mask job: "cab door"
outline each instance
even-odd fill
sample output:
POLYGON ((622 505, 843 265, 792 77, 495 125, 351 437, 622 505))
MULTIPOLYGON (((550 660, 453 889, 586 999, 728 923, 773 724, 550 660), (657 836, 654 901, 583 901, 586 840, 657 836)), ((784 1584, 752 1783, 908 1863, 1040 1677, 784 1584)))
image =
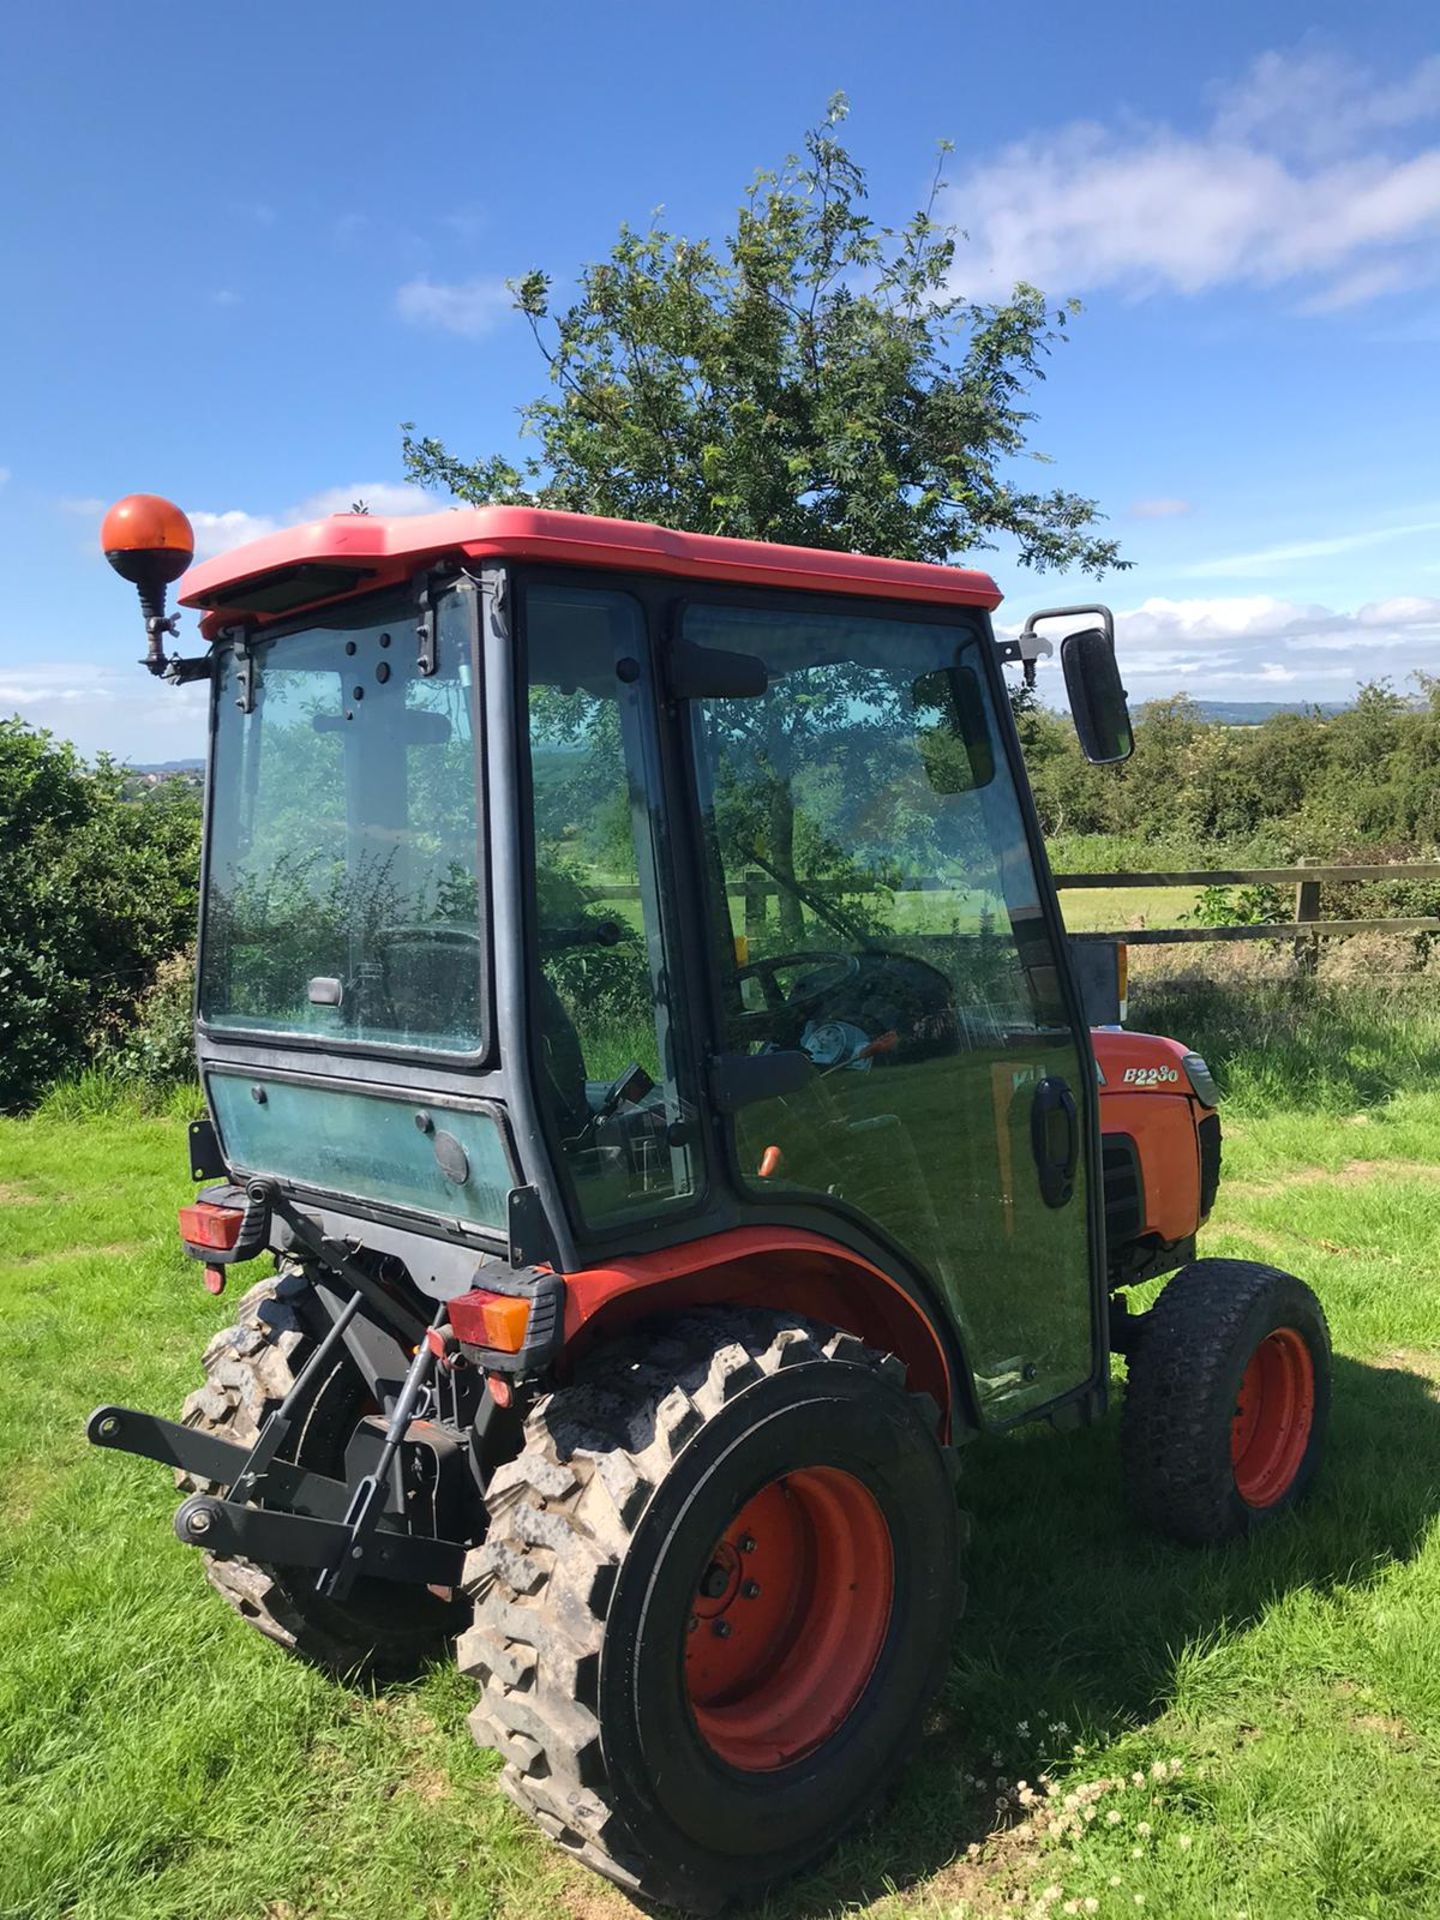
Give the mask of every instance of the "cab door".
POLYGON ((986 1424, 1005 1424, 1086 1385, 1098 1370, 1092 1222, 1094 1063, 1065 982, 1059 921, 1017 787, 1015 737, 986 624, 889 617, 882 607, 740 602, 688 605, 678 635, 692 685, 750 689, 688 700, 720 1025, 711 1094, 726 1118, 734 1177, 749 1200, 823 1228, 826 1215, 864 1226, 930 1275, 956 1316, 986 1424))

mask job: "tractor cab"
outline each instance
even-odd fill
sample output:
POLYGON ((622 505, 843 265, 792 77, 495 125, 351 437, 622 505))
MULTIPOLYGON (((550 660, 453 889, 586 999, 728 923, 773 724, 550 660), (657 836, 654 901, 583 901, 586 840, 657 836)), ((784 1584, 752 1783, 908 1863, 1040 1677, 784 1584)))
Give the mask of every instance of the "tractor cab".
MULTIPOLYGON (((574 1272, 606 1249, 647 1250, 748 1226, 831 1236, 954 1321, 978 1412, 991 1423, 1100 1387, 1104 1372, 1095 1072, 1015 743, 996 636, 994 583, 978 572, 735 544, 509 507, 382 523, 346 516, 195 567, 179 597, 203 612, 215 689, 197 1001, 200 1063, 221 1156, 232 1180, 266 1180, 332 1227, 356 1206, 424 1289, 441 1297, 467 1289, 479 1256, 509 1259, 519 1210, 526 1260, 574 1272)), ((1129 743, 1102 612, 1075 610, 1091 653, 1074 678, 1106 758, 1129 743)))
POLYGON ((232 1266, 274 1255, 205 1352, 206 1378, 178 1422, 117 1406, 95 1412, 91 1440, 176 1466, 188 1491, 174 1524, 228 1600, 271 1638, 340 1672, 408 1670, 451 1640, 482 1688, 475 1733, 505 1756, 504 1787, 561 1844, 644 1899, 700 1909, 765 1887, 830 1845, 913 1746, 963 1597, 952 1453, 969 1436, 1041 1417, 1066 1428, 1105 1411, 1112 1347, 1130 1360, 1126 1467, 1138 1505, 1173 1533, 1218 1540, 1291 1503, 1314 1471, 1328 1385, 1323 1315, 1298 1280, 1228 1261, 1185 1265, 1152 1311, 1128 1321, 1116 1289, 1187 1262, 1220 1173, 1215 1094, 1205 1063, 1169 1040, 1089 1030, 1026 781, 1003 669, 1050 651, 1037 622, 1057 620, 1072 714, 1090 759, 1121 761, 1132 741, 1105 608, 1061 608, 997 638, 987 574, 498 506, 386 521, 355 513, 288 530, 184 571, 178 598, 200 614, 204 653, 174 654, 164 592, 189 559, 184 515, 137 495, 107 515, 102 544, 143 598, 151 672, 211 688, 195 1047, 208 1113, 190 1132, 197 1200, 180 1211, 183 1244, 218 1292, 232 1266), (1183 1409, 1190 1358, 1219 1341, 1183 1409))

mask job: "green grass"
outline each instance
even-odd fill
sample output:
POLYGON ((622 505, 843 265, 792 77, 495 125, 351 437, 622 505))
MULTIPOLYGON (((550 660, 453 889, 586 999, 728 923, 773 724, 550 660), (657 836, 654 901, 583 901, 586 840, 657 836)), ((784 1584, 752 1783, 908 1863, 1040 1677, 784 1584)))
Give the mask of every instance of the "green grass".
POLYGON ((1154 888, 1125 888, 1065 889, 1060 895, 1063 916, 1068 932, 1122 932, 1138 924, 1153 928, 1172 928, 1185 925, 1198 900, 1197 888, 1158 887, 1154 888))
MULTIPOLYGON (((1228 1088, 1226 1186, 1204 1249, 1290 1265, 1322 1293, 1339 1351, 1331 1457, 1311 1503, 1251 1546, 1196 1554, 1139 1532, 1121 1504, 1115 1420, 1065 1438, 1043 1431, 966 1451, 963 1500, 976 1516, 966 1611, 940 1708, 896 1794, 824 1870, 771 1903, 777 1920, 861 1911, 879 1920, 1045 1909, 1212 1920, 1440 1913, 1440 1539, 1440 1018, 1421 1004, 1331 994, 1157 997, 1138 1016, 1205 1049, 1228 1088), (1048 1772, 1078 1803, 1063 1833, 1013 1803, 1014 1783, 1048 1772)), ((224 1315, 174 1246, 173 1207, 186 1197, 180 1120, 93 1106, 82 1125, 62 1111, 0 1127, 0 1915, 33 1920, 273 1920, 620 1914, 625 1904, 565 1864, 512 1813, 464 1728, 469 1685, 445 1669, 381 1695, 350 1691, 301 1668, 247 1631, 203 1588, 198 1561, 169 1532, 175 1496, 160 1468, 90 1452, 80 1436, 86 1411, 105 1398, 174 1409, 195 1378, 198 1352, 224 1315)))

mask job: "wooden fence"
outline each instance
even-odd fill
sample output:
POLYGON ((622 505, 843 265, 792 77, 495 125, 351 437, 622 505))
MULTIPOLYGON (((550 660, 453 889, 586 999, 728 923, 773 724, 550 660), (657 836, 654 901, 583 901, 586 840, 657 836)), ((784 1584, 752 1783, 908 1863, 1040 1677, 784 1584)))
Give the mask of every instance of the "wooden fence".
POLYGON ((1162 945, 1199 942, 1294 939, 1301 963, 1313 967, 1318 957, 1318 940, 1369 932, 1396 933, 1440 931, 1440 916, 1405 917, 1358 920, 1322 920, 1319 916, 1320 885, 1431 880, 1440 881, 1440 863, 1407 863, 1380 865, 1306 865, 1282 868, 1056 874, 1057 890, 1249 886, 1295 887, 1293 920, 1235 925, 1189 925, 1184 927, 1124 929, 1074 933, 1071 939, 1098 942, 1122 940, 1131 945, 1162 945))
MULTIPOLYGON (((1222 941, 1294 940, 1301 960, 1312 966, 1318 954, 1318 940, 1369 932, 1388 933, 1440 932, 1440 916, 1323 920, 1318 916, 1321 884, 1351 884, 1421 880, 1440 881, 1440 863, 1402 863, 1379 865, 1306 865, 1277 868, 1236 868, 1141 872, 1063 873, 1053 875, 1057 891, 1202 887, 1257 886, 1294 887, 1294 916, 1292 920, 1246 924, 1076 931, 1069 936, 1075 941, 1160 945, 1222 941)), ((728 882, 726 892, 744 900, 745 931, 753 936, 764 926, 767 901, 784 891, 768 873, 749 868, 742 879, 728 882)), ((875 891, 923 892, 941 888, 939 882, 920 880, 892 889, 877 880, 856 876, 837 890, 848 893, 875 891)), ((639 885, 606 885, 601 891, 604 898, 639 899, 639 885)), ((824 882, 809 882, 806 887, 819 894, 829 890, 824 882)))

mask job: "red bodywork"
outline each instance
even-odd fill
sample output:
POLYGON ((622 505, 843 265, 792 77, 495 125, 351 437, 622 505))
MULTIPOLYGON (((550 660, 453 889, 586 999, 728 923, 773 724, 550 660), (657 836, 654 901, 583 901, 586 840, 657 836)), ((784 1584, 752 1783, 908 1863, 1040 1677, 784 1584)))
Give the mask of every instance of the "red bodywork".
POLYGON ((1170 1244, 1192 1237, 1204 1219, 1198 1125, 1214 1111, 1196 1096, 1184 1064, 1188 1049, 1172 1039, 1117 1029, 1097 1029, 1091 1036, 1100 1075, 1100 1120, 1102 1136, 1127 1135, 1136 1143, 1142 1178, 1143 1212, 1141 1233, 1170 1244))
POLYGON ((944 1352, 932 1323, 920 1305, 880 1268, 820 1234, 789 1228, 747 1227, 707 1236, 658 1252, 628 1257, 566 1276, 565 1335, 568 1356, 638 1318, 701 1304, 729 1304, 790 1309, 851 1332, 905 1360, 914 1388, 930 1394, 944 1411, 952 1396, 944 1352))
POLYGON ((262 625, 293 615, 247 608, 247 593, 297 568, 336 566, 358 570, 360 576, 330 599, 401 583, 426 564, 495 558, 624 570, 749 585, 995 609, 1003 596, 989 575, 975 570, 686 533, 655 526, 520 506, 488 506, 389 519, 343 514, 281 531, 194 566, 183 576, 177 593, 181 604, 206 608, 202 629, 210 639, 229 621, 243 617, 262 625))
MULTIPOLYGON (((784 1307, 848 1331, 904 1359, 914 1386, 934 1397, 949 1425, 952 1413, 952 1385, 941 1342, 923 1307, 879 1268, 823 1236, 800 1230, 755 1227, 709 1236, 660 1252, 623 1258, 566 1276, 565 1337, 568 1358, 634 1320, 705 1303, 784 1307)), ((1190 1239, 1204 1221, 1198 1123, 1213 1111, 1197 1099, 1184 1065, 1187 1049, 1171 1039, 1117 1030, 1097 1030, 1091 1035, 1102 1079, 1100 1098, 1102 1135, 1123 1134, 1135 1140, 1142 1176, 1143 1213, 1137 1237, 1169 1246, 1190 1239)))

